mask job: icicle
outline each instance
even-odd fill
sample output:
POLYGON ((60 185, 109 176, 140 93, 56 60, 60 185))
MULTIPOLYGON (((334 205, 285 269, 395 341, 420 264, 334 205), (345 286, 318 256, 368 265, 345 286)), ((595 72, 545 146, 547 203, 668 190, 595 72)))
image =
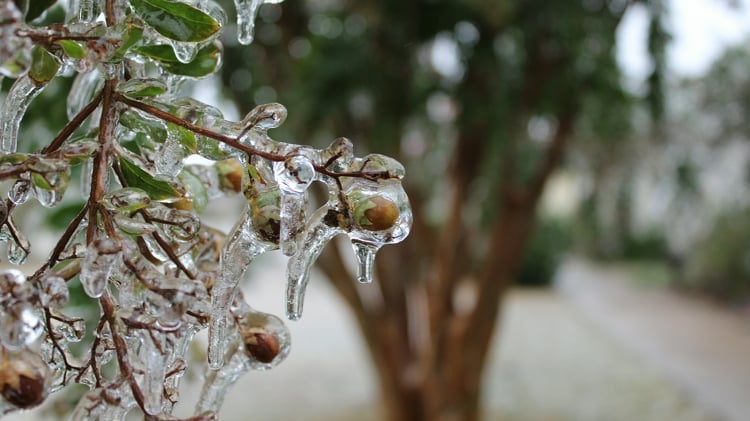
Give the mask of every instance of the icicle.
POLYGON ((145 364, 147 369, 143 376, 144 410, 148 415, 158 415, 162 410, 162 403, 165 372, 166 368, 164 363, 165 357, 159 349, 165 345, 164 340, 157 344, 155 336, 150 335, 148 331, 144 330, 140 332, 141 342, 140 358, 145 364))
POLYGON ((370 284, 373 280, 373 269, 375 256, 379 248, 373 244, 369 244, 358 241, 352 241, 352 245, 355 252, 355 256, 358 263, 357 270, 357 280, 361 283, 370 284))
POLYGON ((308 280, 310 268, 320 254, 325 245, 338 234, 344 231, 337 225, 328 225, 335 221, 330 221, 330 212, 336 212, 323 207, 317 210, 308 223, 308 227, 303 235, 303 241, 296 254, 289 259, 287 269, 287 317, 292 320, 297 320, 301 317, 305 290, 308 280))
POLYGON ((36 84, 28 75, 24 75, 16 80, 12 86, 0 109, 0 153, 15 153, 17 148, 17 137, 20 123, 28 107, 32 101, 43 89, 45 85, 36 84))
POLYGON ((211 317, 209 328, 209 336, 208 359, 210 368, 215 370, 223 366, 224 362, 226 328, 229 316, 229 307, 234 298, 236 287, 248 267, 257 256, 275 248, 274 244, 262 241, 255 233, 252 223, 252 209, 250 209, 232 230, 222 250, 221 255, 220 273, 212 290, 211 317))
POLYGON ((78 0, 79 2, 78 18, 79 22, 84 23, 92 23, 96 19, 94 6, 95 0, 78 0))
POLYGON ((283 254, 290 256, 296 253, 298 237, 304 228, 305 220, 306 196, 305 192, 315 177, 315 170, 310 159, 304 156, 298 155, 289 158, 284 162, 278 162, 274 164, 275 177, 281 191, 281 205, 280 246, 283 254))

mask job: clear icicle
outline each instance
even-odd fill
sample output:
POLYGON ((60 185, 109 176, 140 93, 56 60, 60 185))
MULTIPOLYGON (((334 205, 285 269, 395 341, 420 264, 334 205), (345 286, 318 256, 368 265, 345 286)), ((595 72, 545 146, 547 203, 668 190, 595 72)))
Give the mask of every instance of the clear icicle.
POLYGON ((144 374, 144 385, 143 389, 144 395, 144 411, 150 415, 158 415, 162 410, 162 402, 165 372, 165 356, 160 352, 159 347, 164 345, 164 343, 158 344, 154 341, 159 340, 146 331, 142 331, 141 338, 142 342, 141 357, 148 368, 144 374))
POLYGON ((94 21, 96 17, 95 14, 95 8, 94 6, 95 0, 78 0, 79 2, 78 16, 79 22, 84 23, 90 23, 94 21))
POLYGON ((308 228, 303 235, 303 242, 295 255, 289 259, 287 269, 287 317, 292 320, 297 320, 301 317, 305 290, 308 282, 310 268, 317 259, 325 245, 338 234, 344 232, 339 226, 331 226, 327 222, 329 212, 334 212, 324 207, 317 210, 309 222, 308 228))
POLYGON ((29 254, 30 246, 28 239, 19 232, 17 232, 18 241, 10 241, 8 245, 7 252, 7 256, 8 260, 11 264, 18 265, 22 265, 26 260, 29 254))
POLYGON ((237 12, 238 40, 241 44, 246 45, 251 44, 254 38, 255 19, 259 9, 262 4, 278 4, 283 0, 235 0, 235 4, 237 12))
POLYGON ((375 245, 353 240, 352 244, 357 262, 357 280, 361 283, 367 284, 372 283, 373 279, 374 259, 379 247, 375 245))
MULTIPOLYGON (((100 92, 104 84, 104 78, 98 69, 95 68, 90 71, 85 73, 79 73, 76 77, 70 90, 67 99, 67 106, 66 110, 68 118, 72 119, 90 102, 94 99, 96 95, 100 92)), ((95 116, 92 116, 92 120, 97 120, 95 116)))
POLYGON ((43 89, 45 85, 36 84, 28 75, 24 75, 16 80, 12 86, 0 109, 0 153, 15 153, 17 148, 17 137, 20 123, 28 107, 32 101, 43 89))
POLYGON ((209 339, 208 356, 209 366, 214 370, 223 366, 224 362, 223 358, 226 350, 226 327, 229 320, 229 308, 234 298, 236 287, 251 262, 259 255, 274 248, 273 244, 261 241, 255 233, 252 224, 252 210, 249 210, 232 230, 222 250, 220 272, 212 291, 211 321, 209 327, 209 339))

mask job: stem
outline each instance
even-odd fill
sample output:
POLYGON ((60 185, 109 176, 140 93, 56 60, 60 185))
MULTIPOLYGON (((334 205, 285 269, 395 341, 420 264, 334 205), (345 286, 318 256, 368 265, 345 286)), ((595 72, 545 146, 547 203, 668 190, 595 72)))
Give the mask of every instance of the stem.
POLYGON ((61 236, 46 262, 29 278, 34 281, 41 277, 44 272, 58 262, 58 259, 60 255, 68 245, 70 240, 75 232, 76 231, 88 212, 89 207, 87 203, 83 208, 68 226, 62 236, 61 236))
POLYGON ((98 139, 100 147, 99 151, 94 155, 94 163, 92 171, 92 183, 90 195, 88 200, 89 208, 89 223, 86 236, 87 244, 92 242, 96 236, 98 206, 93 206, 100 201, 106 192, 108 179, 108 163, 110 154, 113 147, 112 143, 114 138, 116 119, 116 110, 113 101, 113 97, 118 82, 117 78, 106 81, 102 96, 102 112, 99 129, 99 135, 98 139))
MULTIPOLYGON (((258 156, 273 162, 278 162, 285 161, 289 155, 282 155, 271 153, 245 145, 240 142, 236 139, 210 130, 196 125, 173 115, 156 107, 137 101, 115 92, 114 100, 125 104, 140 110, 165 121, 175 124, 188 130, 196 134, 211 138, 246 153, 251 156, 258 156)), ((331 162, 327 162, 322 165, 313 165, 316 172, 337 179, 343 177, 358 178, 362 178, 373 181, 387 179, 398 178, 387 171, 373 171, 335 172, 325 168, 331 164, 331 162)))
POLYGON ((101 103, 103 96, 103 91, 94 100, 89 103, 75 116, 71 120, 46 147, 41 150, 42 154, 53 152, 58 149, 69 136, 72 135, 99 105, 101 103))

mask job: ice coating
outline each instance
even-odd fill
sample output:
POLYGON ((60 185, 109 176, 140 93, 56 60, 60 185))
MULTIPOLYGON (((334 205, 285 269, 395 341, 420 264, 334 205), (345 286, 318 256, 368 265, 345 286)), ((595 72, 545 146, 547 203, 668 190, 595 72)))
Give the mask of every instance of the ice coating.
POLYGON ((294 155, 282 162, 274 163, 274 175, 281 191, 281 204, 280 247, 283 254, 290 256, 296 252, 298 239, 305 225, 305 210, 307 203, 306 191, 315 177, 315 171, 312 161, 303 155, 294 155))
POLYGON ((301 316, 305 291, 309 278, 309 271, 327 243, 338 234, 344 232, 339 226, 330 220, 334 212, 323 206, 315 212, 308 222, 308 227, 302 235, 302 241, 296 253, 289 259, 287 267, 287 317, 292 320, 298 320, 301 316))
POLYGON ((44 89, 45 85, 39 84, 33 80, 26 74, 16 80, 10 89, 0 109, 0 153, 12 153, 16 152, 17 146, 17 138, 21 120, 32 100, 44 89))
POLYGON ((113 240, 108 238, 101 238, 92 242, 87 248, 87 252, 81 265, 80 281, 86 294, 93 298, 97 298, 101 297, 107 286, 108 280, 112 271, 114 264, 120 256, 122 249, 121 245, 113 240))
POLYGON ((209 366, 213 369, 217 369, 224 365, 224 354, 226 342, 226 327, 229 315, 229 308, 234 298, 237 285, 251 262, 259 255, 277 247, 274 243, 267 242, 258 237, 252 222, 254 209, 251 206, 232 230, 221 251, 221 261, 220 272, 212 291, 211 304, 211 318, 209 330, 209 341, 208 358, 209 366))
POLYGON ((290 334, 283 322, 276 316, 254 310, 247 305, 239 293, 231 312, 231 323, 225 348, 223 348, 225 364, 217 370, 211 370, 207 372, 199 400, 196 406, 196 413, 218 412, 228 389, 245 373, 250 370, 267 370, 277 365, 286 358, 290 349, 290 334))

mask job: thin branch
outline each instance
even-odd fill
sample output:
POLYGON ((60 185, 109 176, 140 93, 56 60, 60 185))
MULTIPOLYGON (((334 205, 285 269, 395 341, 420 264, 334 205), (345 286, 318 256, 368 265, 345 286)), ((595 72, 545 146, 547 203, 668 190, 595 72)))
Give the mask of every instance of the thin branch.
POLYGON ((56 151, 81 125, 93 112, 101 103, 104 95, 102 91, 75 116, 70 121, 46 147, 41 150, 42 154, 50 153, 56 151))
MULTIPOLYGON (((238 139, 218 133, 206 128, 198 126, 183 119, 173 115, 156 107, 132 99, 118 93, 114 93, 114 99, 153 116, 184 128, 198 135, 204 136, 218 141, 246 153, 251 156, 257 156, 273 162, 280 162, 285 160, 290 156, 271 153, 241 143, 238 139)), ((322 165, 314 165, 314 169, 319 173, 337 179, 342 177, 359 178, 363 178, 372 181, 397 178, 395 175, 387 171, 370 171, 336 172, 332 171, 325 167, 331 164, 329 161, 322 165)))
POLYGON ((29 278, 32 280, 36 280, 40 278, 45 271, 57 263, 60 255, 68 245, 72 237, 86 216, 88 212, 89 205, 87 203, 71 222, 68 226, 65 231, 59 239, 46 262, 29 278))

